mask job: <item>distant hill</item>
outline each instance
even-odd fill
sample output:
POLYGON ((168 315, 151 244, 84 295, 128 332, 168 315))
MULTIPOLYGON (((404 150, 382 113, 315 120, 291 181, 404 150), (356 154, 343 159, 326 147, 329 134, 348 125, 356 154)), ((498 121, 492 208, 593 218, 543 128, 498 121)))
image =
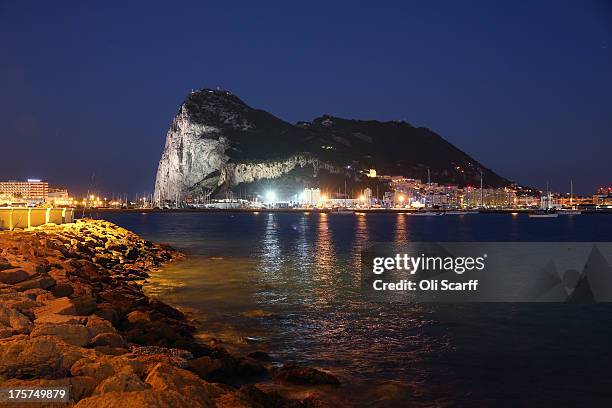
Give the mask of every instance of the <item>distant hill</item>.
POLYGON ((168 132, 155 183, 155 199, 161 201, 194 196, 226 194, 230 191, 241 194, 255 193, 270 185, 289 193, 298 191, 305 187, 322 187, 334 191, 347 182, 351 189, 373 184, 362 172, 372 168, 380 175, 399 175, 426 180, 429 168, 432 182, 462 185, 479 185, 481 169, 485 185, 494 187, 511 185, 510 181, 498 175, 427 128, 415 127, 401 121, 350 120, 324 115, 309 122, 288 123, 263 110, 251 108, 231 92, 207 89, 190 93, 180 108, 168 132))

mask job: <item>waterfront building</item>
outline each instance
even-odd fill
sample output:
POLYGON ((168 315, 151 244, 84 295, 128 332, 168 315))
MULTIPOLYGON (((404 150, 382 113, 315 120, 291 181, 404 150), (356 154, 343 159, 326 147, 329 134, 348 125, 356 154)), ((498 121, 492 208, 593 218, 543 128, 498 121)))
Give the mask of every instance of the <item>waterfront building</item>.
POLYGON ((612 192, 611 192, 607 194, 597 194, 592 197, 592 201, 594 205, 601 207, 611 207, 612 205, 612 192))
POLYGON ((33 203, 43 203, 48 199, 49 187, 47 182, 37 179, 29 179, 26 181, 0 181, 0 195, 6 200, 16 199, 17 200, 24 200, 33 203))
POLYGON ((557 197, 555 201, 559 206, 566 208, 577 206, 589 206, 596 205, 597 199, 597 195, 593 196, 575 196, 571 197, 568 195, 564 196, 557 197))
POLYGON ((301 200, 300 200, 302 204, 312 206, 316 206, 320 204, 321 200, 321 192, 319 188, 305 188, 301 196, 301 200))
POLYGON ((484 189, 468 187, 463 190, 463 194, 461 202, 462 206, 467 207, 480 207, 481 205, 485 207, 513 207, 517 205, 518 200, 514 190, 507 188, 484 188, 484 189))
POLYGON ((55 207, 67 207, 72 206, 76 204, 73 198, 69 197, 68 189, 54 188, 50 188, 45 202, 55 207))

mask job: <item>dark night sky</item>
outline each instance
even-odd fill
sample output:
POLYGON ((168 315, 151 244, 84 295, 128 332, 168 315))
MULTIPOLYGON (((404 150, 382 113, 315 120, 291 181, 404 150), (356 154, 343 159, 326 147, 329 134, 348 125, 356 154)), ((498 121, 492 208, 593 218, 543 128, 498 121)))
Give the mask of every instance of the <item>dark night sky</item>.
POLYGON ((116 2, 33 2, 0 0, 0 132, 2 152, 0 179, 39 177, 81 193, 91 186, 106 193, 151 191, 167 128, 180 103, 191 88, 226 87, 248 103, 290 121, 309 120, 324 113, 350 118, 403 119, 415 126, 427 126, 502 175, 524 184, 542 187, 549 179, 554 190, 567 190, 572 177, 578 192, 591 193, 597 186, 612 183, 612 4, 607 1, 458 1, 348 2, 196 2, 190 3, 116 2))

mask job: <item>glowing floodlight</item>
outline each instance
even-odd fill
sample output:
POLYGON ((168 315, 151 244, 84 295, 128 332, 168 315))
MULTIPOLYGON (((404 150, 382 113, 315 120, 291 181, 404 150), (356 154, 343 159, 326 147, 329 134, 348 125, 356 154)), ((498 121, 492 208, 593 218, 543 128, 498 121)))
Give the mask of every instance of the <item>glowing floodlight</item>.
POLYGON ((273 203, 275 200, 276 199, 276 195, 274 191, 270 190, 266 192, 266 200, 271 203, 273 203))

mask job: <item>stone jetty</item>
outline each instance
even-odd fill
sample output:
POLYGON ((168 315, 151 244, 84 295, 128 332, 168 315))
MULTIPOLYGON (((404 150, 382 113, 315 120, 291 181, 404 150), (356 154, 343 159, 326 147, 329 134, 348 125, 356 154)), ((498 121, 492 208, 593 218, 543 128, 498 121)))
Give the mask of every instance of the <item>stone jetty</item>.
MULTIPOLYGON (((69 403, 49 403, 45 406, 109 407, 322 407, 328 404, 325 400, 303 391, 298 399, 278 391, 284 388, 310 386, 325 390, 340 386, 336 378, 322 371, 292 364, 272 365, 267 354, 260 351, 247 356, 234 355, 217 345, 200 344, 194 338, 195 326, 180 311, 143 293, 141 284, 151 270, 185 256, 171 248, 145 240, 132 232, 106 221, 87 219, 64 225, 47 224, 36 228, 0 232, 0 388, 69 387, 69 403)), ((0 402, 0 406, 17 407, 16 403, 0 402)), ((24 403, 23 406, 42 406, 24 403)))

